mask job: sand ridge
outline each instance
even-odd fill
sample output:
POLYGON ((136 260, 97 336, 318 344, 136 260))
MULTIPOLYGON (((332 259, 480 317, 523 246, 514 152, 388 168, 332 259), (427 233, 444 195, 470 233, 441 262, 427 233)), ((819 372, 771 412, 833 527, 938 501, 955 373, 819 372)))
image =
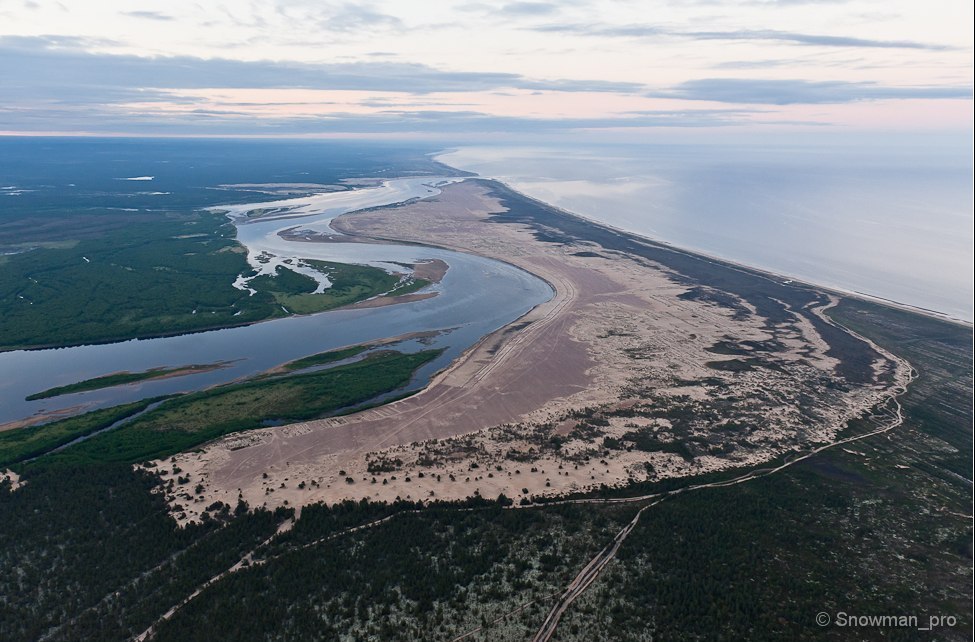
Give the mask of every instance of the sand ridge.
POLYGON ((542 242, 527 224, 496 220, 506 210, 483 182, 469 181, 446 186, 435 198, 338 217, 332 227, 350 236, 424 243, 504 260, 544 278, 555 290, 554 298, 484 339, 413 397, 351 415, 235 434, 160 465, 180 470, 185 483, 174 483, 175 474, 164 472, 166 497, 181 520, 193 520, 214 501, 272 507, 365 498, 458 499, 473 495, 523 497, 550 495, 758 463, 786 451, 831 439, 850 420, 881 399, 883 386, 832 386, 837 360, 825 354, 828 346, 806 319, 772 328, 742 299, 730 307, 701 297, 687 297, 690 287, 663 265, 591 243, 542 242))

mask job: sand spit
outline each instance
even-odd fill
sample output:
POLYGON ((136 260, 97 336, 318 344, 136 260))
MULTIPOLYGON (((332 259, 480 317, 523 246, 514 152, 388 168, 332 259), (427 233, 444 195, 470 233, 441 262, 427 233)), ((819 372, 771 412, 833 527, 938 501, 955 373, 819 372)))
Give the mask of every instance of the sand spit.
POLYGON ((47 422, 72 417, 85 411, 89 406, 86 404, 78 404, 69 407, 52 410, 42 410, 26 418, 9 422, 0 423, 0 432, 28 427, 47 422))
POLYGON ((357 309, 383 307, 385 306, 412 302, 432 298, 439 294, 436 292, 426 292, 422 293, 417 293, 395 296, 379 296, 352 304, 346 307, 349 309, 357 309))
POLYGON ((557 294, 516 322, 488 336, 413 397, 348 416, 238 433, 160 464, 168 501, 179 520, 194 520, 215 501, 273 507, 355 499, 457 499, 472 496, 526 498, 711 471, 765 461, 781 453, 832 440, 847 421, 871 408, 894 382, 878 383, 884 372, 902 380, 904 367, 878 358, 873 383, 854 385, 835 376, 836 359, 826 354, 829 345, 805 316, 772 323, 739 296, 688 283, 684 277, 650 260, 581 240, 562 242, 539 227, 497 216, 507 211, 485 182, 471 181, 446 186, 435 198, 339 217, 332 226, 346 235, 431 244, 508 261, 548 281, 557 294))
POLYGON ((440 283, 446 274, 449 268, 448 264, 444 261, 440 259, 430 259, 413 264, 413 273, 416 278, 423 279, 435 283, 440 283))

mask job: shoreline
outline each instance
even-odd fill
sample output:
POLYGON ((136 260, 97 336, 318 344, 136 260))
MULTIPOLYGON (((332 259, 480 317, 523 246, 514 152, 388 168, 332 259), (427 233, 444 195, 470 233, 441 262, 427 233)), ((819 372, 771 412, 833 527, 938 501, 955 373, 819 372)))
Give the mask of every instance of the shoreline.
POLYGON ((796 284, 840 296, 853 298, 893 308, 970 329, 975 328, 975 321, 969 321, 941 312, 858 291, 845 289, 840 286, 826 285, 808 280, 802 277, 777 272, 770 269, 752 265, 693 248, 687 248, 637 232, 596 220, 549 203, 526 194, 499 179, 482 177, 471 177, 477 179, 495 182, 523 198, 565 216, 574 218, 591 225, 604 228, 639 241, 652 244, 661 248, 693 257, 704 259, 729 267, 744 270, 786 284, 796 284))
MULTIPOLYGON (((468 179, 492 181, 501 185, 525 199, 566 216, 646 242, 677 252, 718 262, 725 265, 743 269, 781 281, 789 281, 842 296, 851 297, 936 319, 967 328, 975 328, 975 319, 967 320, 947 313, 902 302, 892 299, 834 285, 823 284, 805 277, 778 271, 772 268, 757 266, 735 259, 711 253, 701 249, 679 245, 644 233, 624 228, 572 211, 522 192, 503 179, 487 176, 474 175, 468 179)), ((444 149, 432 155, 435 160, 457 149, 444 149)), ((440 160, 436 161, 459 172, 464 170, 448 165, 440 160)))
MULTIPOLYGON (((598 229, 608 230, 643 244, 647 244, 659 249, 711 262, 729 269, 734 269, 765 278, 777 283, 801 286, 839 296, 865 301, 971 330, 973 324, 935 312, 924 310, 908 305, 857 292, 852 292, 795 279, 766 270, 697 251, 680 247, 591 219, 524 194, 502 181, 473 176, 464 180, 498 185, 525 200, 557 214, 580 222, 598 229)), ((440 373, 435 374, 421 391, 434 384, 439 374, 453 370, 455 365, 459 367, 483 346, 523 321, 524 315, 495 331, 484 336, 460 355, 440 373)), ((135 340, 189 335, 274 321, 277 317, 238 324, 159 334, 152 337, 129 338, 85 343, 78 346, 118 343, 135 340)), ((355 309, 398 304, 435 296, 436 292, 404 295, 390 299, 366 300, 346 305, 336 309, 355 309)), ((481 252, 435 243, 421 243, 388 238, 392 242, 458 251, 504 262, 518 269, 525 269, 517 264, 481 252)), ((53 416, 34 417, 27 425, 46 423, 58 417, 56 412, 53 416)), ((37 346, 11 350, 52 350, 76 346, 37 346)), ((554 293, 559 290, 549 280, 538 274, 532 274, 545 282, 554 293)), ((402 203, 363 210, 382 209, 386 207, 399 207, 402 203)), ((357 215, 361 210, 354 210, 342 216, 357 215)), ((293 313, 287 316, 314 316, 293 313)), ((329 224, 338 222, 341 217, 337 217, 329 224)), ((538 305, 543 306, 552 301, 548 300, 538 305)))
MULTIPOLYGON (((512 317, 538 301, 550 296, 551 288, 544 285, 537 279, 531 277, 532 283, 526 286, 521 282, 531 276, 521 270, 516 270, 521 274, 509 274, 515 268, 504 262, 492 261, 493 267, 483 265, 480 259, 470 255, 458 255, 426 252, 418 245, 414 248, 408 248, 394 256, 386 270, 401 277, 403 272, 411 272, 423 280, 406 287, 401 283, 390 289, 383 287, 381 295, 348 303, 328 311, 346 325, 342 325, 357 336, 354 326, 355 322, 349 320, 354 319, 366 312, 365 308, 377 308, 398 309, 400 304, 414 304, 406 306, 411 310, 416 309, 421 312, 421 321, 414 321, 413 312, 387 312, 379 317, 369 316, 370 319, 394 319, 406 314, 407 326, 400 327, 389 321, 382 323, 372 322, 371 329, 366 331, 370 338, 379 334, 387 334, 392 330, 397 330, 396 334, 403 332, 404 328, 417 329, 425 329, 431 327, 439 327, 440 318, 431 314, 429 310, 440 309, 439 304, 429 305, 429 300, 436 298, 443 298, 447 293, 444 287, 435 285, 454 270, 455 264, 462 270, 459 274, 465 274, 470 271, 469 279, 474 279, 485 270, 492 275, 496 272, 510 276, 505 282, 495 281, 498 285, 494 292, 511 293, 506 301, 498 301, 499 307, 493 309, 484 317, 493 319, 498 310, 507 310, 509 305, 517 306, 517 310, 512 310, 512 316, 505 315, 497 319, 498 324, 505 323, 512 317), (415 291, 427 279, 432 287, 423 286, 419 291, 415 291), (530 292, 529 298, 523 301, 521 292, 530 292), (426 301, 422 308, 416 306, 418 301, 426 301), (399 254, 409 255, 408 260, 399 254), (448 256, 455 256, 453 260, 448 256)), ((244 328, 268 321, 285 321, 285 316, 296 318, 302 328, 311 328, 322 323, 320 319, 333 317, 320 317, 318 313, 302 314, 291 313, 287 315, 278 314, 269 319, 249 320, 241 320, 232 324, 232 329, 218 323, 202 328, 187 330, 180 328, 158 333, 167 337, 187 337, 191 335, 201 335, 200 342, 207 342, 209 337, 224 336, 216 334, 205 337, 200 333, 229 331, 238 332, 244 328)), ((14 359, 20 359, 26 362, 34 356, 40 359, 58 359, 60 354, 64 354, 69 357, 73 354, 69 348, 67 352, 58 353, 52 352, 65 346, 31 346, 32 350, 37 352, 15 351, 10 357, 14 359)), ((107 339, 97 342, 105 346, 115 354, 126 355, 131 351, 141 354, 146 351, 142 346, 125 337, 118 339, 107 339)), ((24 411, 17 414, 18 407, 8 409, 12 419, 21 419, 35 413, 35 406, 24 404, 24 411)), ((458 309, 452 310, 448 307, 447 319, 464 318, 475 322, 476 327, 481 327, 482 321, 478 318, 466 316, 458 309)), ((228 346, 225 350, 217 350, 220 359, 240 356, 240 351, 228 346)), ((463 345, 479 339, 482 332, 474 334, 465 330, 463 345)), ((449 289, 448 303, 464 293, 464 288, 449 289)), ((98 401, 102 404, 114 404, 119 402, 115 396, 106 395, 104 399, 98 401)), ((112 369, 142 370, 147 366, 131 367, 128 362, 112 369)), ((88 351, 83 347, 78 347, 82 355, 101 354, 99 350, 88 351)), ((273 335, 277 330, 257 330, 264 336, 273 335)), ((180 341, 179 345, 184 346, 196 339, 175 339, 180 341)), ((34 418, 31 423, 46 423, 50 419, 42 418, 34 418)), ((24 392, 26 394, 47 386, 37 385, 24 392)), ((79 346, 86 346, 96 343, 90 341, 83 343, 79 342, 79 346)), ((484 325, 483 332, 491 331, 494 327, 484 325)), ((86 374, 75 378, 84 379, 93 375, 86 374)), ((498 298, 495 293, 488 298, 498 298)), ((97 363, 93 371, 97 375, 97 363)), ((379 253, 383 253, 382 248, 378 248, 379 253)), ((148 353, 152 353, 152 348, 148 348, 148 353)), ((154 361, 150 366, 158 365, 154 361)), ((446 365, 446 358, 441 361, 446 365)), ((295 346, 296 351, 302 349, 295 346)), ((188 358, 185 362, 191 362, 188 358)))
MULTIPOLYGON (((553 298, 478 341, 413 396, 360 413, 236 435, 176 458, 206 489, 178 521, 190 520, 209 501, 228 498, 241 489, 251 505, 326 503, 375 495, 452 498, 502 491, 512 497, 514 483, 536 496, 570 494, 590 486, 686 475, 756 463, 785 448, 831 440, 847 421, 872 406, 873 397, 903 375, 903 367, 874 352, 869 344, 850 346, 845 332, 813 308, 832 307, 826 289, 785 282, 768 273, 642 239, 527 197, 497 181, 470 179, 444 197, 335 218, 332 228, 368 239, 395 239, 505 261, 544 280, 554 292, 553 298), (746 407, 727 414, 728 421, 747 421, 768 398, 772 405, 770 426, 757 426, 740 452, 734 444, 742 437, 719 431, 713 437, 732 444, 731 451, 702 451, 698 445, 688 460, 672 450, 623 450, 588 452, 605 437, 616 443, 637 432, 663 430, 662 443, 699 439, 697 432, 668 435, 672 429, 640 414, 685 403, 712 403, 707 387, 718 377, 746 407), (711 349, 730 333, 746 343, 781 342, 771 358, 787 370, 746 367, 750 374, 725 374, 712 363, 742 361, 711 349), (383 477, 382 484, 360 487, 335 477, 335 469, 367 482, 369 462, 403 460, 402 479, 383 477), (518 481, 486 473, 508 467, 503 452, 528 452, 533 445, 535 455, 518 481), (576 434, 589 408, 613 418, 592 443, 576 434), (851 394, 821 387, 817 374, 850 377, 851 394), (816 396, 812 421, 789 404, 805 391, 816 396), (547 452, 547 425, 569 442, 569 450, 547 452), (286 479, 316 479, 315 490, 278 487, 286 479), (743 298, 732 309, 696 288, 743 298), (588 454, 606 466, 598 470, 576 458, 588 454), (420 464, 422 453, 435 451, 433 464, 420 464), (636 471, 646 461, 652 461, 655 472, 636 471), (688 261, 699 267, 687 273, 688 261)), ((747 358, 758 364, 767 357, 752 353, 747 358)))

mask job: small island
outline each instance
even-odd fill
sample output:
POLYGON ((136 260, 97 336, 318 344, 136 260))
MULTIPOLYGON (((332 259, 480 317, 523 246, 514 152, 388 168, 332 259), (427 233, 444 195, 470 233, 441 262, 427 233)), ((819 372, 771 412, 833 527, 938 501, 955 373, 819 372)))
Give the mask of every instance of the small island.
POLYGON ((62 386, 53 387, 34 394, 28 395, 25 399, 29 401, 51 398, 64 395, 86 392, 124 385, 129 385, 142 382, 208 372, 226 367, 226 362, 210 364, 197 364, 175 367, 160 367, 138 372, 130 372, 124 371, 97 377, 62 386))

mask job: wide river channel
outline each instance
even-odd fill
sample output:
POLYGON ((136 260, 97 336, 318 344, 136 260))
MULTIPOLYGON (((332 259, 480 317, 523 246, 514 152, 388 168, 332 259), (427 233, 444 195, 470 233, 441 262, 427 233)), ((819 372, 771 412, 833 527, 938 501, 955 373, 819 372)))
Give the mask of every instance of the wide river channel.
POLYGON ((449 267, 433 298, 382 307, 338 310, 272 320, 247 326, 169 337, 65 348, 0 353, 0 423, 27 418, 36 414, 71 409, 70 414, 161 395, 197 390, 259 373, 289 361, 344 346, 424 331, 441 331, 437 336, 400 343, 398 349, 409 351, 441 347, 445 353, 421 369, 408 387, 416 389, 485 335, 509 323, 554 295, 550 286, 540 279, 506 263, 452 251, 418 246, 354 243, 317 243, 285 240, 277 232, 295 227, 325 232, 332 218, 353 211, 437 195, 437 185, 454 179, 423 178, 392 179, 375 186, 272 202, 222 206, 236 223, 238 240, 247 247, 251 261, 262 254, 274 264, 284 260, 312 259, 383 266, 434 259, 445 261, 449 267), (225 367, 210 371, 28 402, 24 398, 32 393, 112 373, 225 362, 225 367), (285 216, 248 221, 246 213, 262 208, 285 216))

